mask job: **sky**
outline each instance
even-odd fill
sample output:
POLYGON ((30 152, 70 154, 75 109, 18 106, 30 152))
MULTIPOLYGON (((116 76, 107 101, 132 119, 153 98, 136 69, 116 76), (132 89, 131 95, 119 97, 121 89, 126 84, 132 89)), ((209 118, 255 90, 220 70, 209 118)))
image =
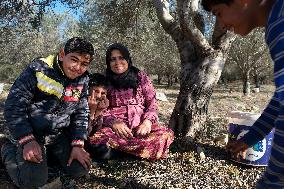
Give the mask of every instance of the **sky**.
POLYGON ((76 20, 79 20, 79 18, 81 14, 80 10, 76 10, 78 11, 69 8, 65 5, 61 4, 63 3, 57 2, 56 2, 54 6, 54 8, 50 8, 56 12, 56 13, 60 13, 67 12, 72 15, 73 15, 76 20))

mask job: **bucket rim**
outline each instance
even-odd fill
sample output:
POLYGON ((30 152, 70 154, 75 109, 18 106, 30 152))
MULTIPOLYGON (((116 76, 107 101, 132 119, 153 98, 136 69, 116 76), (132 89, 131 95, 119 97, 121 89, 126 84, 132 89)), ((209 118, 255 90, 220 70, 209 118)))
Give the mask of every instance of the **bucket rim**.
POLYGON ((256 118, 260 117, 261 114, 260 113, 250 112, 236 111, 233 111, 229 112, 227 116, 231 118, 246 119, 258 119, 256 118))

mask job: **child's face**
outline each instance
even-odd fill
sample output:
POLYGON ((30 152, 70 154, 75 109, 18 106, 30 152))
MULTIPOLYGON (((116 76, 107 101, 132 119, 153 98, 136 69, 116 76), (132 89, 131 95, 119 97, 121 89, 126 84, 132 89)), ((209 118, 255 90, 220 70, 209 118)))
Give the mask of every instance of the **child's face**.
POLYGON ((106 97, 107 91, 107 89, 102 86, 94 86, 90 88, 90 95, 93 99, 100 100, 104 97, 106 97))
POLYGON ((219 4, 211 6, 211 12, 216 16, 218 23, 219 21, 220 27, 224 30, 229 30, 235 33, 243 36, 247 35, 250 31, 256 27, 255 24, 255 18, 253 14, 254 9, 252 4, 250 0, 234 0, 231 4, 227 5, 228 4, 219 4))
POLYGON ((62 65, 63 71, 66 76, 71 79, 74 79, 82 75, 89 67, 92 60, 90 55, 86 54, 75 53, 68 53, 67 56, 64 52, 64 50, 61 50, 59 56, 59 60, 62 61, 62 65))

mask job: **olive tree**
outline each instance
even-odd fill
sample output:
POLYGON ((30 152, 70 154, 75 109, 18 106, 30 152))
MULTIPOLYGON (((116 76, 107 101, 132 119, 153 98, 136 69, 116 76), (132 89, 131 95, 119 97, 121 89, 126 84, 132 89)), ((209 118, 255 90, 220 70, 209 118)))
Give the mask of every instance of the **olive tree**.
POLYGON ((188 136, 192 138, 196 136, 197 131, 201 130, 207 114, 209 101, 213 91, 213 88, 219 79, 224 65, 228 55, 228 51, 231 43, 234 38, 232 34, 223 31, 219 28, 218 23, 213 24, 212 36, 208 38, 206 35, 206 28, 211 24, 206 22, 209 19, 204 19, 203 14, 205 14, 200 6, 200 0, 176 0, 174 4, 173 1, 161 0, 153 0, 154 5, 156 8, 157 15, 164 29, 171 37, 175 42, 179 53, 181 66, 180 79, 180 89, 175 106, 170 119, 170 126, 174 131, 176 135, 188 136), (171 10, 175 10, 173 15, 171 10))
POLYGON ((266 72, 272 71, 272 64, 269 56, 267 47, 264 41, 259 39, 264 39, 264 30, 256 30, 244 38, 239 38, 235 40, 230 51, 229 55, 228 63, 234 64, 238 67, 239 75, 242 80, 243 84, 243 95, 250 95, 250 84, 251 76, 255 78, 256 87, 259 87, 259 78, 266 72))

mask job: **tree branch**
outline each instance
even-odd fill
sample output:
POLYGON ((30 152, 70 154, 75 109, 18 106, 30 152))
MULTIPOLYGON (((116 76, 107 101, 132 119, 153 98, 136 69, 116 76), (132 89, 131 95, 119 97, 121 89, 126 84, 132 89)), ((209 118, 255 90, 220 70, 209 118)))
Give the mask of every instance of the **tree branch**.
MULTIPOLYGON (((231 43, 235 40, 236 36, 236 35, 230 32, 225 31, 221 29, 219 24, 218 21, 216 21, 214 31, 212 37, 212 44, 215 49, 219 49, 224 52, 226 52, 230 49, 231 43)), ((228 54, 227 52, 226 54, 228 54)))
MULTIPOLYGON (((232 42, 236 39, 236 35, 230 32, 225 31, 221 29, 217 21, 216 20, 214 31, 212 37, 212 45, 214 48, 215 49, 220 49, 224 54, 224 55, 228 56, 229 53, 228 52, 230 49, 232 42)), ((227 58, 226 56, 225 58, 227 58)))
POLYGON ((202 33, 201 28, 203 28, 196 24, 197 23, 204 23, 200 20, 198 19, 203 19, 199 12, 198 11, 199 0, 178 0, 177 3, 177 7, 180 25, 183 32, 185 32, 188 38, 194 45, 198 47, 197 49, 199 49, 204 52, 212 47, 210 45, 202 33))
POLYGON ((175 41, 177 41, 178 35, 177 37, 177 33, 181 33, 180 27, 179 26, 175 19, 171 16, 169 8, 169 2, 166 0, 153 0, 153 3, 156 9, 157 15, 160 22, 165 31, 172 36, 175 41))
POLYGON ((51 0, 46 0, 41 2, 37 2, 33 0, 32 1, 32 5, 40 6, 38 5, 43 6, 48 6, 51 2, 51 0))

